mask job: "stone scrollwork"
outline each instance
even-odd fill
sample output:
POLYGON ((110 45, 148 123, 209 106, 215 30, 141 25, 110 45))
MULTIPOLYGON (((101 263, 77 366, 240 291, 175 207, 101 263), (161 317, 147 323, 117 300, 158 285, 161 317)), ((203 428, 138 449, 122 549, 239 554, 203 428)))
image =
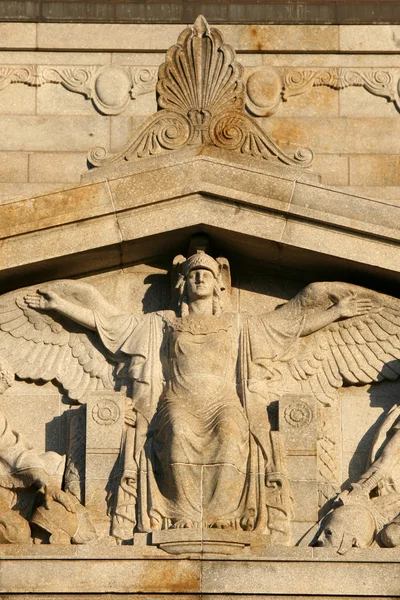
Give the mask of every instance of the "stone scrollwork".
POLYGON ((200 16, 193 26, 188 27, 179 37, 178 44, 168 50, 165 62, 161 65, 158 73, 157 94, 158 112, 147 120, 126 149, 108 158, 102 149, 95 148, 89 153, 88 160, 95 167, 153 155, 171 149, 181 149, 188 146, 213 145, 240 153, 278 161, 296 167, 309 167, 314 156, 308 149, 299 149, 292 158, 280 149, 245 111, 245 88, 242 65, 236 61, 233 49, 225 43, 218 29, 210 28, 204 17, 200 16))
POLYGON ((398 110, 400 106, 400 94, 399 90, 400 78, 400 71, 396 68, 387 68, 383 69, 336 67, 326 68, 277 67, 264 67, 251 71, 246 82, 246 107, 253 115, 268 117, 275 113, 283 102, 287 101, 292 97, 309 92, 313 87, 324 86, 337 90, 353 86, 362 87, 371 94, 381 96, 394 103, 398 110))
POLYGON ((92 100, 94 107, 104 115, 118 115, 126 109, 130 100, 135 98, 154 89, 157 72, 156 68, 122 66, 118 65, 96 66, 53 66, 29 65, 27 66, 6 66, 0 67, 0 91, 10 84, 15 83, 21 83, 36 87, 42 86, 49 83, 60 84, 66 89, 72 92, 82 94, 87 98, 92 100))

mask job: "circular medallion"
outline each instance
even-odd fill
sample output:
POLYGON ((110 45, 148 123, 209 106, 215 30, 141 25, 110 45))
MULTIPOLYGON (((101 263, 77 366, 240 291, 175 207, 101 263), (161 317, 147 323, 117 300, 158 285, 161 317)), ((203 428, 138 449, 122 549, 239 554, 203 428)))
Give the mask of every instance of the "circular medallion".
POLYGON ((287 405, 284 411, 284 417, 286 422, 292 427, 296 427, 296 428, 308 426, 313 418, 313 413, 309 405, 302 401, 297 401, 291 403, 287 405))
POLYGON ((120 415, 120 410, 117 404, 112 400, 104 399, 97 402, 92 409, 92 416, 94 421, 101 425, 111 425, 115 423, 118 419, 120 415))

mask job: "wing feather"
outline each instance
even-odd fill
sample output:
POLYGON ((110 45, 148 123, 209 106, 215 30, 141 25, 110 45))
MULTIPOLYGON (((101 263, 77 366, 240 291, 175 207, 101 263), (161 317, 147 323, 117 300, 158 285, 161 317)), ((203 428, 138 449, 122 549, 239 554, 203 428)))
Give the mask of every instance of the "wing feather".
MULTIPOLYGON (((26 288, 0 296, 0 355, 9 361, 18 377, 22 379, 42 380, 46 381, 57 380, 69 394, 71 398, 79 400, 88 389, 113 389, 115 385, 114 376, 114 363, 101 343, 96 333, 89 331, 56 313, 48 314, 29 307, 24 300, 25 294, 35 292, 37 288, 26 288)), ((74 293, 79 301, 95 302, 97 308, 102 306, 110 312, 112 308, 92 286, 81 282, 63 282, 51 283, 65 295, 72 285, 73 291, 69 299, 73 302, 74 293)))
POLYGON ((350 290, 363 296, 370 296, 373 300, 373 308, 365 315, 345 319, 336 322, 300 340, 297 356, 289 360, 289 370, 294 380, 309 380, 310 387, 318 397, 324 396, 331 397, 333 392, 344 384, 357 385, 366 384, 387 379, 392 380, 400 378, 400 300, 353 286, 349 286, 350 290))

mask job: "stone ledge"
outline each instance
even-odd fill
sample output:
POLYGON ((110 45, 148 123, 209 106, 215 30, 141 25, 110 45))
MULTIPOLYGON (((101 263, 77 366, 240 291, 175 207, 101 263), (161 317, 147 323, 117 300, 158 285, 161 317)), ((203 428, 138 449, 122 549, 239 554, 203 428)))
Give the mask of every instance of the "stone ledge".
POLYGON ((179 559, 166 553, 164 558, 145 558, 135 555, 134 547, 105 548, 73 547, 58 548, 30 546, 29 550, 25 547, 26 556, 19 555, 16 547, 1 549, 0 593, 18 594, 32 588, 37 593, 63 594, 72 592, 76 594, 97 593, 191 594, 200 593, 216 595, 235 594, 264 594, 343 595, 354 595, 388 597, 397 596, 399 589, 398 577, 400 558, 400 551, 384 549, 366 550, 351 550, 344 558, 324 549, 298 548, 268 550, 261 558, 244 558, 240 556, 207 558, 193 555, 188 559, 179 559), (103 567, 107 559, 107 570, 103 567))

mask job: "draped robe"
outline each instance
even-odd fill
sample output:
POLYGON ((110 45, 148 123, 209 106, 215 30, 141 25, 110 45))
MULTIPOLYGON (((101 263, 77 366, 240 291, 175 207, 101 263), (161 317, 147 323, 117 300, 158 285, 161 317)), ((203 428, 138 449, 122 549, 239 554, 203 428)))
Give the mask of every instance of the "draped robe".
POLYGON ((136 415, 136 428, 127 427, 121 446, 121 480, 113 523, 113 534, 122 539, 131 539, 134 530, 143 531, 183 526, 252 529, 269 533, 275 529, 286 536, 290 513, 290 493, 285 482, 285 474, 278 432, 271 432, 266 407, 268 401, 259 384, 274 378, 277 372, 277 366, 293 354, 302 328, 303 318, 300 314, 284 315, 278 311, 257 317, 226 313, 219 316, 193 316, 179 318, 171 311, 152 313, 141 318, 128 314, 106 319, 94 311, 97 329, 104 344, 113 354, 130 355, 129 375, 133 383, 133 409, 136 415))

